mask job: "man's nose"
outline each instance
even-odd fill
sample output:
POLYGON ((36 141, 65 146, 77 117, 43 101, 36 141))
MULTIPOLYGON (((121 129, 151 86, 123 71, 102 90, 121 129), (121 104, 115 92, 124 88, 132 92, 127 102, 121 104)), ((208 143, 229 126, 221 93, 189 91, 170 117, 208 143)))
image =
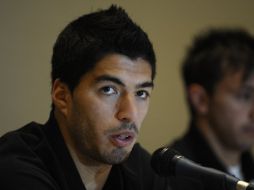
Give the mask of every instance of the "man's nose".
POLYGON ((128 94, 124 94, 119 100, 118 105, 118 109, 116 115, 117 119, 124 122, 131 123, 135 121, 137 117, 138 112, 136 103, 135 98, 136 97, 128 94))

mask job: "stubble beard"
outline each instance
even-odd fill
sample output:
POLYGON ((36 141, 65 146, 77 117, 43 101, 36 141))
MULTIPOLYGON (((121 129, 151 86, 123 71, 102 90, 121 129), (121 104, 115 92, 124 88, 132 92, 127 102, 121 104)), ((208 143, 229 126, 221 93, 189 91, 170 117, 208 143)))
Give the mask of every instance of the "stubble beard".
POLYGON ((84 124, 83 122, 82 125, 74 125, 71 129, 71 135, 74 142, 74 144, 75 148, 82 160, 89 160, 90 163, 94 162, 95 163, 101 163, 111 165, 120 163, 127 159, 130 153, 129 151, 122 147, 115 147, 111 150, 110 151, 111 147, 110 147, 102 152, 99 149, 96 136, 92 131, 88 130, 85 129, 84 124))
MULTIPOLYGON (((103 152, 99 150, 99 146, 97 140, 97 136, 95 132, 95 131, 89 129, 88 124, 89 126, 89 121, 88 123, 82 119, 82 115, 76 105, 76 109, 72 112, 76 114, 75 115, 75 116, 69 131, 72 137, 75 148, 79 155, 80 155, 81 159, 88 160, 89 160, 91 164, 93 162, 98 164, 99 163, 107 164, 109 165, 118 164, 126 160, 129 156, 130 152, 123 147, 115 147, 111 150, 110 151, 111 147, 105 150, 103 150, 103 152)), ((124 123, 117 129, 110 130, 105 133, 110 133, 114 131, 117 131, 122 129, 126 129, 133 130, 138 134, 138 130, 136 124, 124 123)))

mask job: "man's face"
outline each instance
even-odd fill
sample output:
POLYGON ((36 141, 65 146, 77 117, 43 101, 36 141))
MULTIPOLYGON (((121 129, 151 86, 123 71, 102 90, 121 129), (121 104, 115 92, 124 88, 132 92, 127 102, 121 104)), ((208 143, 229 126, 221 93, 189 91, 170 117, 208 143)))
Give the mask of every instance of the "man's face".
POLYGON ((242 71, 227 74, 217 85, 214 91, 214 94, 210 97, 209 102, 209 109, 208 114, 210 125, 217 136, 221 144, 230 149, 235 150, 244 150, 250 147, 254 142, 254 75, 252 75, 245 81, 242 80, 242 71))
POLYGON ((78 155, 84 159, 93 160, 97 162, 109 164, 115 164, 123 161, 130 153, 136 140, 143 120, 148 110, 150 95, 152 90, 153 84, 151 77, 151 68, 149 63, 142 59, 132 60, 122 55, 114 54, 106 57, 97 63, 96 67, 82 77, 80 83, 75 89, 70 99, 68 111, 66 116, 67 120, 66 129, 75 148, 78 155))

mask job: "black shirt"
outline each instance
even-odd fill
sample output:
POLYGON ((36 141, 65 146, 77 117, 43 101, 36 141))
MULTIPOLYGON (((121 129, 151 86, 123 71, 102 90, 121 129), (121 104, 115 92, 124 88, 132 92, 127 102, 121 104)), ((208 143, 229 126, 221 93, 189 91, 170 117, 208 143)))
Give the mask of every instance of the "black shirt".
MULTIPOLYGON (((33 122, 15 131, 6 134, 0 138, 0 189, 7 190, 85 190, 81 178, 69 153, 62 136, 59 130, 55 119, 51 116, 48 122, 44 125, 33 122)), ((159 177, 154 173, 150 166, 150 155, 138 144, 136 144, 133 149, 129 157, 123 164, 113 165, 108 178, 102 190, 168 190, 167 180, 159 177)))
MULTIPOLYGON (((228 173, 227 169, 219 159, 213 151, 206 140, 198 130, 194 124, 192 124, 184 136, 174 141, 169 147, 175 150, 185 157, 203 166, 213 168, 228 173)), ((241 160, 241 169, 243 173, 244 180, 249 182, 254 180, 254 161, 252 156, 250 152, 247 151, 242 153, 241 160)), ((209 188, 213 189, 213 187, 206 187, 206 185, 199 181, 194 182, 192 178, 192 185, 188 185, 189 189, 207 189, 209 188), (189 188, 194 187, 195 183, 200 187, 198 188, 189 188)), ((171 184, 172 182, 176 183, 172 186, 185 186, 182 184, 188 184, 187 179, 180 178, 176 181, 171 179, 171 184)), ((174 188, 177 189, 185 189, 183 188, 174 188)))

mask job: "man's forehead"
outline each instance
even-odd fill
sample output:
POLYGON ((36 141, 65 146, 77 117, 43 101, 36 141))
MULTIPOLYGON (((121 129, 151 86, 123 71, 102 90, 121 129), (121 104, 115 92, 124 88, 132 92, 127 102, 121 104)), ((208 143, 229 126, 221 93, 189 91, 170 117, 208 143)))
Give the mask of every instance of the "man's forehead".
POLYGON ((142 75, 151 77, 152 75, 152 70, 151 66, 148 62, 143 59, 140 58, 133 60, 123 55, 116 54, 112 54, 107 56, 98 62, 94 68, 91 72, 94 72, 94 74, 105 75, 131 75, 135 76, 136 75, 142 76, 142 75))
POLYGON ((239 70, 237 71, 229 72, 225 73, 222 79, 218 82, 216 86, 218 87, 219 86, 231 89, 234 90, 232 89, 238 90, 236 89, 250 88, 254 88, 254 72, 248 74, 248 76, 246 76, 244 71, 243 70, 239 70))

